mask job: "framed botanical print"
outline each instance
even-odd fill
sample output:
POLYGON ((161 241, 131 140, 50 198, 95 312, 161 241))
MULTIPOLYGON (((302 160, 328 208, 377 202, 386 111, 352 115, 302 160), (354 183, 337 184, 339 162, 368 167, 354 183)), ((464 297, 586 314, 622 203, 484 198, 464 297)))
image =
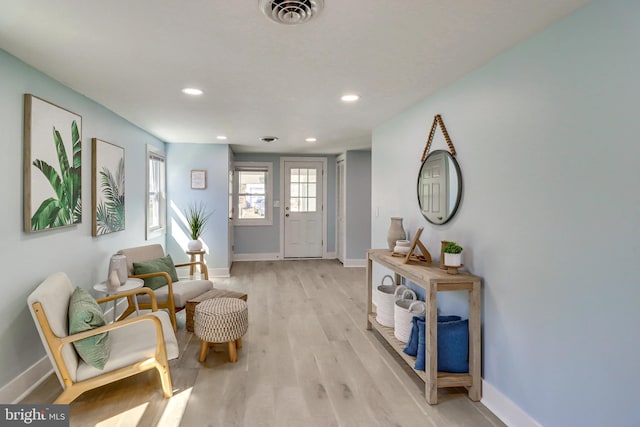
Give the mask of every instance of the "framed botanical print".
POLYGON ((206 189, 206 170, 191 170, 191 188, 194 189, 206 189))
POLYGON ((24 94, 24 193, 23 197, 24 207, 24 232, 34 232, 70 226, 81 223, 82 218, 81 181, 81 154, 82 120, 81 116, 30 94, 24 94))
POLYGON ((92 236, 98 236, 120 231, 125 229, 125 165, 124 148, 93 137, 92 142, 92 236))

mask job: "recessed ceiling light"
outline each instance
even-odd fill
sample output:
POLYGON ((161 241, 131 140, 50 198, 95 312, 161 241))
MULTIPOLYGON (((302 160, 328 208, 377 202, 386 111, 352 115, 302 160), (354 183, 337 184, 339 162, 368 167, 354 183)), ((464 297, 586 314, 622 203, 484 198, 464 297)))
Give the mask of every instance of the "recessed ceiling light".
POLYGON ((227 138, 227 137, 223 135, 220 135, 216 137, 219 140, 226 140, 227 138))
POLYGON ((310 143, 318 141, 317 140, 317 139, 313 137, 308 137, 310 138, 306 138, 305 141, 310 143))
POLYGON ((359 98, 359 96, 355 94, 346 94, 341 97, 341 100, 344 102, 354 102, 358 100, 359 98))
POLYGON ((190 95, 198 96, 203 94, 203 91, 199 89, 195 88, 183 88, 182 91, 184 93, 190 95))

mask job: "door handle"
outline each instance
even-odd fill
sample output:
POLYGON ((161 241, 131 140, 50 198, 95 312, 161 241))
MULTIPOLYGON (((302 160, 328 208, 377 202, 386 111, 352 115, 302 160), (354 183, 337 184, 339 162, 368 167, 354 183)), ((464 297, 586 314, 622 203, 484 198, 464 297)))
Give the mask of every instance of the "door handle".
POLYGON ((289 213, 286 213, 285 216, 288 217, 289 217, 289 213))

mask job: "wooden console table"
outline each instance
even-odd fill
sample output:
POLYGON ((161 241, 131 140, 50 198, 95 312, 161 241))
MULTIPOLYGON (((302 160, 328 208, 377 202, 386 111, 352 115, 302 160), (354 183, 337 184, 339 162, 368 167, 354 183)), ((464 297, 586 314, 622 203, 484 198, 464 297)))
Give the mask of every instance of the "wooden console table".
POLYGON ((426 331, 425 340, 426 346, 425 371, 414 371, 425 383, 425 397, 428 404, 437 404, 437 388, 456 387, 465 386, 470 399, 476 401, 481 400, 481 324, 481 279, 463 271, 453 276, 435 266, 413 261, 407 264, 403 263, 403 258, 391 256, 391 251, 384 249, 369 249, 367 255, 367 330, 375 329, 406 362, 413 368, 415 364, 415 358, 404 353, 405 344, 395 338, 393 328, 383 326, 376 322, 376 316, 372 306, 372 265, 374 261, 379 264, 392 270, 395 274, 395 282, 400 284, 400 278, 403 277, 426 290, 426 331), (469 291, 469 373, 461 373, 437 372, 437 291, 469 291))

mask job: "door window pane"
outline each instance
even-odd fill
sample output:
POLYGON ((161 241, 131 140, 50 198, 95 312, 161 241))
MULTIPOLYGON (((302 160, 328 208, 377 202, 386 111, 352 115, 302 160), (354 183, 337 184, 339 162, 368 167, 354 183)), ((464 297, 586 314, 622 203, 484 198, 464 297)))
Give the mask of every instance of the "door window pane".
POLYGON ((290 197, 289 204, 291 212, 315 212, 317 209, 317 186, 316 188, 317 173, 316 169, 298 168, 292 168, 290 172, 290 197))

